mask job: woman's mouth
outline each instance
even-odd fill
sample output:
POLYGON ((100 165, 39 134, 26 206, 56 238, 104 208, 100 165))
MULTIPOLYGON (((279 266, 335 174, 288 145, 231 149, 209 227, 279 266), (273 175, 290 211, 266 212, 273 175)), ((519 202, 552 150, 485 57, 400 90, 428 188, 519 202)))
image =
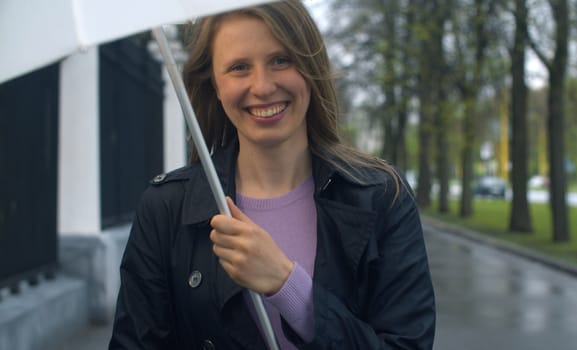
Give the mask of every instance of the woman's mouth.
POLYGON ((287 102, 279 104, 273 106, 269 106, 265 108, 261 108, 257 107, 248 108, 248 112, 252 115, 259 118, 270 118, 275 116, 279 114, 287 108, 288 104, 287 102))

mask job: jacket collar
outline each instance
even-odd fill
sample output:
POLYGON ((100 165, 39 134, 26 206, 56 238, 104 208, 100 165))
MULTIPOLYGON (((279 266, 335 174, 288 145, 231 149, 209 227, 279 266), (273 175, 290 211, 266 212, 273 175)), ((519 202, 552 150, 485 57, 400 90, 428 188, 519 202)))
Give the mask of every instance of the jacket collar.
MULTIPOLYGON (((184 201, 182 217, 185 225, 201 223, 211 219, 215 215, 219 213, 218 207, 207 179, 205 172, 200 163, 193 166, 199 168, 192 172, 185 189, 184 201)), ((236 157, 238 153, 238 143, 236 140, 228 145, 223 149, 218 151, 211 157, 218 177, 222 186, 225 195, 235 199, 235 171, 236 157)))
POLYGON ((348 164, 325 151, 321 151, 319 156, 313 155, 312 160, 313 176, 317 185, 317 194, 326 189, 329 183, 334 179, 342 180, 350 184, 363 187, 381 184, 383 180, 382 174, 379 174, 379 170, 366 167, 359 167, 348 164))
MULTIPOLYGON (((312 155, 312 170, 317 194, 325 190, 334 179, 343 180, 351 184, 363 187, 376 185, 382 183, 382 175, 377 170, 366 168, 359 168, 346 164, 325 152, 321 152, 322 157, 312 155), (349 172, 343 171, 335 165, 338 164, 349 172)), ((183 210, 183 224, 197 224, 207 221, 219 212, 218 207, 214 198, 203 169, 197 163, 198 171, 193 172, 186 186, 183 210)), ((235 174, 236 161, 239 148, 238 141, 235 137, 228 145, 214 153, 212 157, 213 163, 225 194, 235 200, 236 195, 235 174)))

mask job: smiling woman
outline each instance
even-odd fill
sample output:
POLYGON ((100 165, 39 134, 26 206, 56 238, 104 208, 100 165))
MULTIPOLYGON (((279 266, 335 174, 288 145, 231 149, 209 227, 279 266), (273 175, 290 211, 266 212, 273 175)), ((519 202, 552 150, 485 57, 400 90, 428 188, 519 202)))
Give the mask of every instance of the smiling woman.
POLYGON ((261 294, 281 349, 370 349, 393 348, 432 349, 435 326, 435 303, 420 219, 410 187, 392 165, 343 145, 338 137, 338 105, 327 52, 319 30, 300 0, 286 0, 199 19, 192 27, 188 61, 183 73, 186 88, 226 194, 231 216, 219 214, 194 149, 190 165, 158 178, 143 195, 121 266, 122 283, 110 348, 199 349, 204 348, 261 349, 265 346, 248 290, 261 294))

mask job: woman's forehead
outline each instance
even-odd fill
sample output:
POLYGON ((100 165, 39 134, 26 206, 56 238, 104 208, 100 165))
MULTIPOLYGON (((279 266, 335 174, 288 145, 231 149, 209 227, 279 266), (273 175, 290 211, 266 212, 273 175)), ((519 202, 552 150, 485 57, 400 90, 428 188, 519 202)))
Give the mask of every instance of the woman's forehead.
POLYGON ((286 49, 282 43, 276 38, 266 23, 262 20, 253 16, 241 15, 232 16, 230 15, 220 20, 212 39, 212 48, 213 54, 218 50, 220 54, 233 53, 230 51, 244 51, 247 53, 260 50, 286 51, 286 49))

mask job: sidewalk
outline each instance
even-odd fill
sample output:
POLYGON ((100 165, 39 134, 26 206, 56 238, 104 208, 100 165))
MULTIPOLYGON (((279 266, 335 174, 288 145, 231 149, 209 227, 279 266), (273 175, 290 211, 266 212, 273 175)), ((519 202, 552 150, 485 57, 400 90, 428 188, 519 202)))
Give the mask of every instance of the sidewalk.
POLYGON ((107 349, 112 329, 112 324, 107 325, 92 325, 74 335, 74 336, 68 339, 64 339, 61 343, 47 350, 102 350, 107 349))

